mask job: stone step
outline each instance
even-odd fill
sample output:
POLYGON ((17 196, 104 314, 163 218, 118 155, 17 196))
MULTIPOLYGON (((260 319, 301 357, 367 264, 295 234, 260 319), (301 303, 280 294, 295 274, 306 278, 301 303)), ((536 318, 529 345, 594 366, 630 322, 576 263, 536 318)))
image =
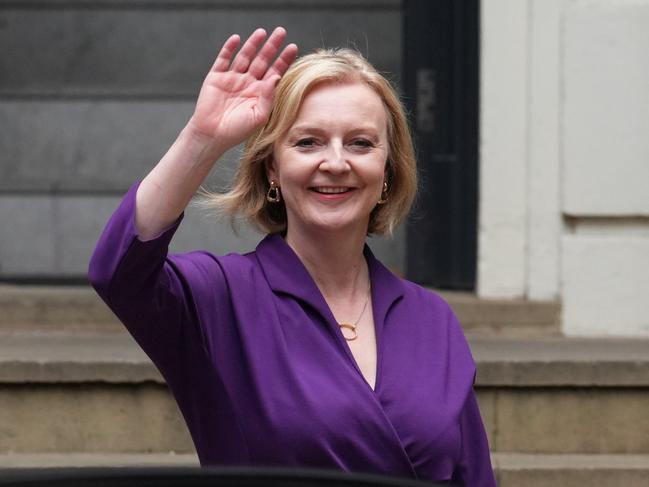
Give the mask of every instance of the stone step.
MULTIPOLYGON (((645 389, 649 387, 649 339, 610 339, 551 337, 489 337, 469 335, 469 340, 478 368, 477 385, 482 388, 570 388, 579 387, 606 388, 634 388, 645 389)), ((161 378, 149 359, 126 333, 84 333, 64 332, 48 333, 38 332, 0 334, 0 383, 80 383, 91 382, 136 383, 148 381, 161 382, 161 378)))
POLYGON ((561 307, 558 301, 538 301, 522 299, 489 299, 477 297, 474 293, 442 290, 434 290, 448 302, 458 317, 466 333, 475 334, 487 334, 491 336, 510 336, 514 335, 529 336, 545 335, 546 336, 560 336, 560 321, 561 307))
MULTIPOLYGON (((495 453, 492 458, 499 487, 609 487, 613 486, 636 487, 646 487, 649 476, 649 455, 602 455, 568 454, 557 455, 541 454, 495 453)), ((0 455, 0 470, 15 469, 54 468, 131 467, 192 467, 198 464, 196 456, 191 454, 149 453, 144 454, 68 453, 35 454, 8 454, 0 455)))
POLYGON ((179 454, 174 452, 138 453, 107 453, 103 452, 97 453, 78 452, 58 453, 17 453, 0 454, 0 471, 4 469, 79 468, 113 467, 191 467, 200 465, 196 453, 179 454))
POLYGON ((563 454, 559 455, 541 454, 498 453, 493 456, 493 460, 499 487, 646 487, 649 483, 649 455, 609 455, 563 454))
MULTIPOLYGON (((118 334, 42 333, 0 335, 0 453, 47 453, 75 451, 115 453, 138 452, 164 452, 191 453, 193 448, 183 421, 158 372, 129 336, 118 334)), ((550 338, 499 338, 471 337, 470 341, 478 367, 476 387, 486 427, 493 451, 529 453, 649 453, 649 340, 609 340, 550 338)))
POLYGON ((1 284, 0 289, 0 330, 4 332, 19 332, 39 330, 49 331, 122 332, 122 326, 114 315, 107 307, 90 286, 38 286, 1 284))
MULTIPOLYGON (((0 331, 15 332, 30 330, 112 332, 122 332, 122 327, 106 306, 89 286, 34 286, 1 284, 0 289, 0 331)), ((520 300, 491 300, 478 298, 473 293, 437 291, 451 304, 467 333, 486 333, 492 335, 558 335, 560 307, 556 302, 547 302, 520 300)))

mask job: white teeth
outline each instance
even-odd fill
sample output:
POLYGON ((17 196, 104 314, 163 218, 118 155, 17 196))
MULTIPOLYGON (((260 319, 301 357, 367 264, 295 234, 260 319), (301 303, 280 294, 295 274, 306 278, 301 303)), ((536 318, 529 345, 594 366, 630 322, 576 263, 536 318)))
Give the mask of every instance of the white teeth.
POLYGON ((349 188, 345 187, 314 187, 313 190, 320 193, 335 194, 342 193, 348 191, 349 188))

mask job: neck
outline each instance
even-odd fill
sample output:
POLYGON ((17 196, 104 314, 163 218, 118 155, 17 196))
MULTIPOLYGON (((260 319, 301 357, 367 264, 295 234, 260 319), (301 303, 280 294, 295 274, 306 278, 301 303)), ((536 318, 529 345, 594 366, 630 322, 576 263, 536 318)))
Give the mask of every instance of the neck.
POLYGON ((334 232, 320 231, 306 232, 301 230, 292 232, 289 226, 286 237, 286 241, 300 259, 316 283, 325 298, 340 298, 353 299, 366 293, 369 285, 369 273, 363 252, 366 236, 365 232, 357 230, 334 232))

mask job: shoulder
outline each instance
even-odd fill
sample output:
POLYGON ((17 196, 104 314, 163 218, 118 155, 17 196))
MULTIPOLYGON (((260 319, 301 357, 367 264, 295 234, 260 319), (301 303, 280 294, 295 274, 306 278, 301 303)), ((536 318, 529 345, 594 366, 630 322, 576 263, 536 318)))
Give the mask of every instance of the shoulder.
POLYGON ((240 294, 241 289, 246 289, 258 274, 255 270, 254 260, 251 255, 232 253, 224 255, 218 255, 205 250, 196 250, 191 252, 169 254, 166 260, 168 267, 176 276, 177 281, 180 282, 186 293, 190 294, 195 302, 206 306, 210 303, 218 303, 222 305, 228 302, 234 294, 240 294))
POLYGON ((422 333, 427 336, 434 337, 433 341, 445 344, 455 355, 464 357, 469 363, 473 363, 472 355, 459 319, 450 305, 441 295, 430 289, 404 279, 400 279, 404 292, 404 297, 401 304, 405 310, 414 310, 419 326, 423 327, 422 333))
POLYGON ((439 294, 433 290, 407 280, 401 279, 404 290, 404 297, 403 304, 411 309, 418 310, 421 320, 431 326, 440 329, 452 336, 460 338, 464 342, 464 335, 458 318, 449 303, 439 294))
POLYGON ((404 302, 409 305, 414 306, 429 314, 438 318, 445 318, 443 320, 458 321, 449 303, 439 294, 433 290, 416 283, 407 280, 402 278, 398 278, 404 294, 404 302))
POLYGON ((236 277, 237 275, 249 277, 256 267, 256 260, 253 252, 245 254, 234 253, 230 253, 223 255, 216 255, 208 251, 202 250, 198 250, 185 253, 171 254, 168 259, 171 265, 175 267, 182 275, 189 279, 196 280, 208 280, 212 281, 216 278, 220 278, 236 277))
POLYGON ((373 285, 377 286, 376 296, 378 296, 378 300, 386 305, 395 304, 404 318, 418 323, 443 322, 455 323, 457 320, 450 306, 440 295, 429 289, 396 275, 379 261, 366 247, 366 251, 373 285))

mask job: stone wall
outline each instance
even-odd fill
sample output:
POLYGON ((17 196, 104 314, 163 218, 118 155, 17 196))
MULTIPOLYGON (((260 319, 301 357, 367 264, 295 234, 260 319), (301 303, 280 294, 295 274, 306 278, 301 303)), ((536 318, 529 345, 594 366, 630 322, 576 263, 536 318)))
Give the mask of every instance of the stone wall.
MULTIPOLYGON (((111 0, 0 1, 0 122, 0 279, 83 279, 91 250, 105 222, 122 195, 135 180, 143 178, 164 153, 191 114, 200 85, 223 41, 234 32, 246 35, 259 25, 269 30, 280 24, 288 28, 289 41, 297 43, 302 53, 324 46, 355 46, 396 82, 401 69, 401 2, 396 0, 299 1, 205 0, 188 1, 152 0, 123 1, 111 0)), ((217 253, 250 250, 262 236, 244 228, 238 238, 227 224, 190 207, 172 248, 175 252, 203 247, 217 253)), ((388 266, 402 270, 405 244, 400 232, 393 240, 372 241, 378 255, 388 266)), ((238 150, 232 150, 207 180, 212 189, 227 187, 236 166, 238 150)))

